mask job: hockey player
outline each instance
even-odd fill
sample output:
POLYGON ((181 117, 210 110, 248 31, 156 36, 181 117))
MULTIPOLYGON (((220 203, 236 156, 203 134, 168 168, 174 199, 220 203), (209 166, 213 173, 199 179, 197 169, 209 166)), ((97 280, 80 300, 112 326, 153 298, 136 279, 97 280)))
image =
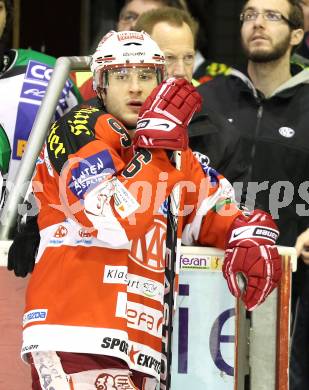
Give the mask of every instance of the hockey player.
POLYGON ((48 376, 48 388, 61 389, 155 389, 160 373, 164 283, 164 260, 167 217, 166 199, 176 183, 182 187, 179 215, 183 243, 189 245, 198 244, 226 248, 224 274, 233 295, 241 296, 235 279, 238 272, 244 273, 248 287, 242 297, 247 308, 252 311, 277 286, 281 273, 280 259, 275 245, 278 230, 268 214, 257 212, 246 218, 234 202, 230 183, 205 164, 202 155, 195 157, 188 147, 187 125, 195 111, 199 109, 201 101, 193 86, 183 79, 162 81, 164 77, 164 57, 156 44, 145 32, 117 32, 111 31, 101 41, 92 59, 92 68, 98 100, 96 105, 80 105, 54 123, 51 128, 36 168, 34 188, 40 206, 39 221, 41 240, 34 270, 29 281, 23 325, 23 358, 31 363, 33 389, 43 389, 48 376), (181 171, 175 168, 170 158, 172 150, 181 150, 181 171))

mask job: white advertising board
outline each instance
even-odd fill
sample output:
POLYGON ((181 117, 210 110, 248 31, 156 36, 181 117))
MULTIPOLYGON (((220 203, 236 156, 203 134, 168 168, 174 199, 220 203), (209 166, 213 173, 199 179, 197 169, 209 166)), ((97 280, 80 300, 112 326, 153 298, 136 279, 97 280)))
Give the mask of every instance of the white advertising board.
POLYGON ((181 268, 179 280, 180 286, 173 335, 172 382, 172 390, 186 389, 203 390, 207 389, 216 390, 230 390, 234 388, 234 352, 235 330, 235 310, 236 300, 230 293, 221 272, 222 256, 217 255, 181 254, 181 268))

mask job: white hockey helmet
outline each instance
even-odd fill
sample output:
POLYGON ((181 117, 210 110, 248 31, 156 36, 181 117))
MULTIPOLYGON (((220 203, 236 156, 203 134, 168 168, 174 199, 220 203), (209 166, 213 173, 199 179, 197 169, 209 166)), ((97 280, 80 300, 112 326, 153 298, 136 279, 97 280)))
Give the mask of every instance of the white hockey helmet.
POLYGON ((158 84, 164 79, 165 69, 165 59, 164 55, 154 40, 146 32, 126 31, 117 32, 115 31, 110 31, 101 40, 95 52, 92 56, 90 68, 93 74, 93 88, 96 92, 100 88, 104 88, 107 82, 104 77, 108 70, 117 68, 130 67, 155 68, 157 70, 158 84))

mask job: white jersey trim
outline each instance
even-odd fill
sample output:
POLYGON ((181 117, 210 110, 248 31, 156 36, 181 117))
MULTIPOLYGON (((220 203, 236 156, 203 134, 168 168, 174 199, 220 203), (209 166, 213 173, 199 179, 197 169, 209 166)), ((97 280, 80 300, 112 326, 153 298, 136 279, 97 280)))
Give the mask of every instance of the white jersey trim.
POLYGON ((106 234, 99 239, 93 236, 84 228, 78 223, 70 219, 63 222, 49 226, 46 228, 41 230, 40 233, 41 239, 38 252, 36 259, 36 263, 38 263, 44 251, 48 247, 59 247, 64 245, 71 246, 99 247, 113 249, 130 249, 131 245, 130 241, 124 239, 120 239, 120 232, 112 231, 108 228, 114 225, 106 226, 106 234))
POLYGON ((126 362, 129 368, 144 373, 148 374, 159 380, 160 375, 161 353, 145 345, 133 342, 128 339, 128 334, 124 331, 106 328, 100 328, 76 326, 50 325, 38 324, 26 328, 23 332, 23 343, 21 353, 22 359, 27 362, 27 354, 40 351, 56 351, 95 354, 113 356, 121 359, 126 362))

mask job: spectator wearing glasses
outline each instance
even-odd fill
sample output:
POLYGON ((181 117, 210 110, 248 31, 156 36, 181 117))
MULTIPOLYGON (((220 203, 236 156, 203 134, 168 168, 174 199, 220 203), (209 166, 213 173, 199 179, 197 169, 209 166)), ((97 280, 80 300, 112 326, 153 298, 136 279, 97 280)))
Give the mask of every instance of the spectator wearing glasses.
MULTIPOLYGON (((309 107, 309 70, 291 63, 291 55, 304 37, 304 18, 302 8, 297 0, 250 0, 245 2, 240 16, 241 24, 241 40, 243 49, 248 61, 245 71, 233 70, 229 76, 211 81, 198 88, 204 99, 204 110, 211 109, 222 115, 240 131, 244 144, 243 156, 250 173, 250 181, 258 183, 260 187, 248 185, 248 198, 255 199, 258 204, 272 213, 273 217, 278 220, 280 235, 279 244, 293 246, 299 236, 303 238, 298 243, 298 253, 302 253, 307 241, 301 234, 309 227, 308 209, 305 186, 308 179, 309 141, 308 133, 309 107)), ((300 259, 297 273, 299 278, 294 280, 293 291, 299 295, 294 324, 292 342, 290 372, 291 390, 309 389, 309 342, 309 300, 308 296, 309 276, 308 266, 300 259)))

